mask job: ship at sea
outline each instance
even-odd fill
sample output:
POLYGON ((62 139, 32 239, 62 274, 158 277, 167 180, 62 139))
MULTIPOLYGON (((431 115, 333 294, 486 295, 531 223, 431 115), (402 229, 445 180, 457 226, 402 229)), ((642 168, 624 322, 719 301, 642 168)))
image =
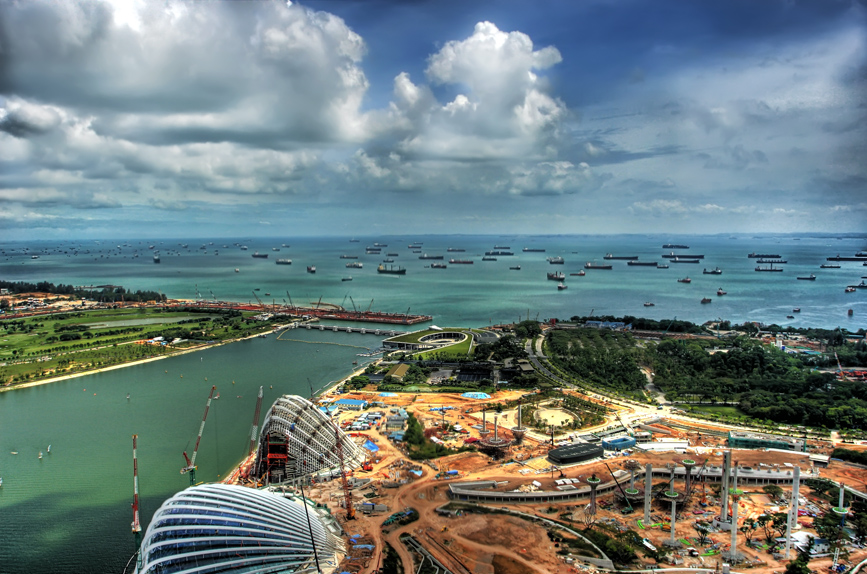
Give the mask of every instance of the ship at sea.
POLYGON ((551 257, 547 258, 549 264, 564 264, 564 260, 561 256, 557 256, 555 257, 551 257))
POLYGON ((457 248, 449 247, 448 249, 447 247, 447 252, 465 252, 465 249, 461 248, 457 248))
POLYGON ((511 270, 521 270, 521 266, 519 265, 515 266, 511 266, 510 269, 511 270))
POLYGON ((702 254, 678 254, 672 251, 671 253, 661 255, 663 258, 672 259, 682 258, 697 259, 703 259, 705 256, 702 254))
POLYGON ((748 258, 752 258, 761 259, 767 258, 772 259, 781 258, 781 254, 766 254, 753 252, 748 254, 748 258))
POLYGON ((544 248, 532 248, 524 247, 522 252, 538 252, 542 253, 546 251, 544 248))
POLYGON ((340 259, 357 259, 358 257, 359 256, 355 255, 342 254, 341 256, 340 254, 340 259))
POLYGON ((445 256, 441 255, 430 255, 425 253, 419 256, 420 261, 421 260, 443 260, 445 256))
POLYGON ((560 282, 557 287, 559 291, 560 290, 564 290, 567 289, 567 285, 563 284, 565 283, 560 282))
POLYGON ((703 269, 703 274, 717 275, 721 275, 722 271, 719 267, 715 267, 715 268, 710 270, 706 269, 703 269))
POLYGON ((387 258, 382 260, 383 263, 394 263, 395 260, 392 258, 387 258))
POLYGON ((496 257, 484 256, 483 258, 482 256, 482 261, 497 261, 497 259, 496 257))
POLYGON ((454 264, 474 264, 473 260, 463 259, 451 259, 450 258, 449 263, 454 264))
POLYGON ((548 272, 547 275, 547 279, 550 280, 562 281, 565 279, 565 275, 563 272, 557 271, 559 272, 548 272))
POLYGON ((307 266, 306 270, 308 273, 315 274, 316 272, 316 267, 314 266, 307 266))
POLYGON ((822 264, 821 263, 820 268, 825 269, 839 269, 842 267, 838 264, 822 264))
POLYGON ((377 268, 377 272, 383 274, 389 274, 402 275, 406 274, 406 269, 399 266, 396 268, 393 266, 386 267, 386 266, 381 264, 377 268))
POLYGON ((498 250, 508 250, 512 248, 509 246, 505 246, 495 245, 493 249, 498 250))
POLYGON ((756 262, 759 264, 786 264, 788 260, 778 259, 760 259, 756 262))
POLYGON ((688 284, 691 283, 691 278, 687 277, 683 278, 681 278, 677 279, 677 282, 682 283, 688 284))
POLYGON ((363 262, 354 261, 353 262, 347 263, 344 267, 351 268, 356 268, 360 269, 363 268, 363 262))
POLYGON ((510 256, 514 255, 514 253, 509 251, 497 250, 493 250, 491 251, 487 251, 486 250, 485 255, 490 256, 510 256))
POLYGON ((443 263, 432 263, 429 268, 436 269, 445 269, 447 268, 447 264, 443 263))
POLYGON ((277 259, 276 262, 277 265, 290 265, 292 264, 292 260, 283 258, 284 259, 277 259))
POLYGON ((695 264, 699 263, 700 260, 695 258, 686 258, 676 257, 669 260, 672 263, 684 263, 695 264))
POLYGON ((597 269, 610 270, 614 267, 610 264, 603 264, 591 262, 587 262, 584 266, 585 269, 597 269))
POLYGON ((626 261, 636 260, 640 257, 636 256, 616 256, 611 253, 608 253, 603 256, 603 259, 608 260, 628 260, 626 261))
POLYGON ((261 258, 265 259, 269 257, 267 256, 270 254, 264 253, 255 252, 252 256, 254 258, 261 258))
POLYGON ((157 264, 161 263, 160 255, 158 254, 154 254, 153 257, 153 261, 156 265, 157 264))
POLYGON ((784 268, 778 267, 774 267, 772 264, 767 267, 757 266, 756 265, 755 270, 757 272, 782 272, 784 268))
POLYGON ((712 302, 712 299, 706 297, 701 300, 702 305, 703 304, 707 304, 712 302))
POLYGON ((816 280, 816 276, 815 274, 811 274, 808 276, 799 276, 798 275, 797 280, 807 280, 812 281, 816 280))
POLYGON ((657 267, 658 263, 654 261, 653 262, 649 261, 639 261, 637 259, 633 260, 629 260, 626 265, 633 266, 638 266, 657 267))
POLYGON ((667 243, 662 246, 663 249, 689 249, 689 245, 677 244, 667 243))

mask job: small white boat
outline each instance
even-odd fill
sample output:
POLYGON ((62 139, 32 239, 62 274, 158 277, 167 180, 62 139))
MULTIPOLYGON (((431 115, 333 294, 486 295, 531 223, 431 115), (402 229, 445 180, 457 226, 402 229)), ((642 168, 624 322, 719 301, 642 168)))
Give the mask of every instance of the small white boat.
POLYGON ((51 445, 49 444, 46 451, 48 453, 52 452, 51 451, 51 445))
POLYGON ((10 455, 11 454, 14 455, 18 455, 18 451, 11 451, 10 455))
POLYGON ((567 289, 567 285, 563 284, 565 283, 560 282, 557 286, 558 290, 563 290, 567 289))
POLYGON ((0 487, 2 487, 3 481, 2 477, 0 477, 0 487))
POLYGON ((41 450, 38 455, 38 459, 40 459, 40 461, 43 457, 43 453, 41 450))

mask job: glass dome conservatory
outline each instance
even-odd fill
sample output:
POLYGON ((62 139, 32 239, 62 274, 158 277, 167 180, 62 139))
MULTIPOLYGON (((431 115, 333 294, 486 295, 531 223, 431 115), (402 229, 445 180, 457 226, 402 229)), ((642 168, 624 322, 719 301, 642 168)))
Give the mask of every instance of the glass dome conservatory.
POLYGON ((135 572, 139 574, 277 573, 287 573, 307 570, 316 571, 312 538, 315 542, 319 562, 324 572, 336 566, 335 555, 343 550, 341 539, 325 525, 323 519, 313 508, 309 508, 309 527, 304 505, 271 492, 224 484, 208 484, 191 487, 171 497, 158 509, 146 531, 141 548, 141 562, 135 572))

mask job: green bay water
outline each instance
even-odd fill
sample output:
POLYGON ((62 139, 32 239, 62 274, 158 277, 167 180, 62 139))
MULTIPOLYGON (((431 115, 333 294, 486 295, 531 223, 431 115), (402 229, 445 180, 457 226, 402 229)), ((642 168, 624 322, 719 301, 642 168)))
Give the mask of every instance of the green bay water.
POLYGON ((317 344, 278 340, 274 334, 192 353, 36 387, 0 393, 0 475, 5 479, 0 491, 0 573, 97 573, 120 572, 133 552, 132 519, 132 434, 138 434, 142 527, 146 527, 153 513, 166 498, 189 485, 188 475, 180 475, 184 449, 191 455, 211 384, 216 386, 221 398, 212 402, 197 459, 197 481, 216 481, 240 461, 248 445, 258 386, 264 385, 263 414, 280 394, 310 395, 310 383, 316 390, 356 369, 352 362, 369 360, 355 355, 382 340, 370 335, 309 331, 297 328, 283 337, 317 344))
MULTIPOLYGON (((845 294, 845 286, 858 283, 867 270, 860 262, 840 262, 840 269, 819 269, 826 257, 867 249, 866 237, 800 236, 573 236, 568 237, 464 236, 362 237, 354 244, 346 238, 316 238, 136 240, 0 243, 0 279, 85 285, 116 284, 131 289, 158 290, 172 298, 254 301, 254 293, 268 302, 306 304, 321 300, 351 308, 429 314, 439 326, 480 326, 526 318, 567 318, 588 313, 702 321, 718 319, 857 330, 866 326, 867 289, 845 294), (690 253, 706 255, 699 264, 671 264, 669 269, 632 267, 615 260, 611 271, 587 270, 585 277, 572 276, 588 261, 602 262, 606 252, 664 262, 662 243, 687 243, 690 253), (783 273, 757 273, 749 252, 778 254, 788 261, 783 273), (422 241, 421 251, 475 262, 435 270, 407 245, 422 241), (375 266, 390 254, 408 273, 403 276, 378 275, 375 266), (483 252, 504 246, 516 254, 482 262, 483 252), (568 288, 560 292, 545 273, 564 271, 568 288), (357 255, 364 269, 347 269, 341 254, 357 255), (380 255, 366 255, 364 247, 378 241, 387 244, 380 255), (150 244, 160 251, 162 264, 153 264, 150 244), (721 267, 723 275, 703 275, 702 268, 721 267), (565 265, 550 265, 547 257, 563 256, 565 265), (293 265, 275 265, 277 257, 293 259, 293 265), (816 281, 797 281, 796 276, 816 274, 816 281), (269 254, 268 260, 250 257, 256 251, 269 254), (521 251, 525 247, 545 249, 545 253, 521 251), (306 265, 316 265, 316 274, 305 273, 306 265), (676 282, 689 275, 691 285, 676 282), (728 295, 715 296, 720 286, 728 295), (249 245, 244 252, 234 242, 249 245), (702 306, 703 296, 714 300, 702 306)), ((132 488, 131 434, 139 434, 143 527, 166 497, 188 486, 188 478, 179 474, 183 451, 192 449, 210 386, 215 383, 222 397, 212 405, 198 458, 199 480, 215 481, 237 463, 247 447, 258 386, 265 385, 264 411, 282 393, 309 395, 308 377, 315 389, 350 372, 357 353, 380 343, 373 335, 294 330, 283 337, 318 343, 278 341, 273 335, 145 364, 32 388, 0 393, 0 498, 0 573, 120 572, 134 549, 130 532, 132 488), (50 444, 53 448, 40 462, 36 456, 50 444)))

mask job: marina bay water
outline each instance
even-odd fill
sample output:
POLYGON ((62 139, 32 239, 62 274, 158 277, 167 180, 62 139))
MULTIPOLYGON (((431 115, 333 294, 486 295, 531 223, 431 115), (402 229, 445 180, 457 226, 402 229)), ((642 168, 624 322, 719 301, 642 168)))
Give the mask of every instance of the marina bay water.
MULTIPOLYGON (((80 241, 0 244, 0 279, 86 285, 122 285, 129 289, 158 290, 170 297, 252 301, 255 295, 278 304, 289 297, 299 306, 322 301, 392 312, 430 314, 439 326, 480 326, 526 318, 564 318, 592 313, 701 321, 723 319, 856 330, 865 326, 867 289, 845 294, 844 286, 860 282, 867 269, 858 262, 840 262, 840 269, 819 269, 829 255, 850 255, 867 247, 865 237, 746 237, 580 236, 566 237, 421 236, 405 237, 316 238, 80 241), (705 255, 699 264, 670 264, 669 270, 630 266, 617 259, 611 271, 590 269, 583 277, 573 276, 589 261, 601 263, 606 252, 662 262, 663 243, 689 244, 685 252, 705 255), (757 273, 749 252, 778 254, 788 261, 782 273, 757 273), (429 268, 431 260, 418 259, 424 253, 474 260, 473 265, 448 265, 447 269, 429 268), (386 257, 408 270, 403 276, 377 274, 376 265, 386 257), (546 272, 565 272, 568 289, 559 291, 546 272), (357 255, 363 269, 347 269, 340 254, 357 255), (484 251, 509 250, 515 254, 482 262, 484 251), (366 255, 364 247, 386 242, 380 255, 366 255), (547 257, 563 256, 565 265, 550 265, 547 257), (722 268, 722 275, 703 275, 702 269, 722 268), (151 246, 161 254, 161 264, 153 264, 151 246), (293 259, 292 265, 275 265, 277 257, 293 259), (422 253, 413 253, 408 244, 420 242, 422 253), (268 259, 250 257, 256 251, 270 254, 268 259), (307 265, 316 265, 316 274, 306 273, 307 265), (796 280, 814 273, 816 281, 796 280), (522 252, 525 246, 546 252, 522 252), (676 282, 687 275, 692 283, 676 282), (718 287, 728 294, 716 297, 718 287)), ((180 474, 183 451, 192 449, 210 386, 215 384, 222 397, 212 405, 198 458, 198 480, 213 482, 229 471, 247 449, 256 392, 264 384, 264 410, 282 393, 305 394, 349 373, 358 354, 380 343, 373 335, 294 330, 277 339, 275 335, 46 385, 0 394, 0 573, 120 572, 134 549, 130 531, 132 488, 131 434, 138 433, 143 526, 165 498, 189 485, 188 477, 180 474)))

